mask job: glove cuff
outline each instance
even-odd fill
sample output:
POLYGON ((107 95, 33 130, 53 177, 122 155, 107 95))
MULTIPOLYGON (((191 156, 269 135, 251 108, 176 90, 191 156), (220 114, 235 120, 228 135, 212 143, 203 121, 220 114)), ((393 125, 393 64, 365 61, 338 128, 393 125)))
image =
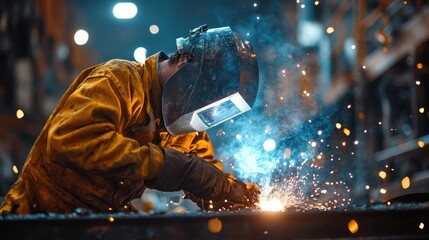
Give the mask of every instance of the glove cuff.
POLYGON ((211 163, 207 162, 201 158, 193 156, 194 157, 189 157, 181 152, 167 148, 163 148, 164 156, 164 164, 157 178, 152 180, 146 180, 145 182, 147 187, 163 191, 177 191, 182 190, 187 191, 199 197, 203 198, 220 199, 230 192, 231 184, 225 176, 223 172, 216 167, 211 163))
POLYGON ((181 190, 180 188, 185 177, 185 173, 191 162, 191 158, 180 152, 175 150, 166 148, 162 148, 164 155, 164 163, 157 178, 148 180, 145 181, 145 185, 150 188, 155 189, 162 191, 176 191, 181 190))

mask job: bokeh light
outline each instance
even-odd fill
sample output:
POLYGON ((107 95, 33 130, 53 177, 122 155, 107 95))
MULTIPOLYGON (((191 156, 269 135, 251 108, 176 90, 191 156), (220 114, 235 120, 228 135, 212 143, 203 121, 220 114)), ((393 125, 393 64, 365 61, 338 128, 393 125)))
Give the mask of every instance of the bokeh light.
POLYGON ((118 19, 130 19, 135 17, 138 11, 137 7, 134 3, 128 2, 123 2, 115 4, 112 11, 114 16, 118 19))
POLYGON ((276 147, 276 143, 274 139, 267 139, 263 144, 263 146, 264 150, 268 152, 274 150, 276 147))
POLYGON ((151 33, 151 34, 155 34, 159 33, 159 27, 156 25, 151 25, 149 28, 149 29, 151 33))
POLYGON ((89 38, 89 36, 88 32, 82 29, 78 29, 74 35, 74 40, 77 45, 84 45, 88 42, 89 38))
POLYGON ((23 110, 19 109, 16 111, 16 116, 18 119, 22 119, 24 117, 24 113, 23 110))
POLYGON ((137 47, 139 48, 135 49, 134 54, 134 59, 139 62, 142 63, 144 63, 147 57, 147 50, 143 47, 137 47))
POLYGON ((353 219, 349 221, 348 224, 348 228, 351 233, 354 234, 358 232, 359 228, 358 224, 356 220, 353 219))
POLYGON ((208 228, 211 233, 217 233, 221 232, 222 228, 222 221, 218 218, 211 218, 210 220, 209 218, 208 224, 208 228))

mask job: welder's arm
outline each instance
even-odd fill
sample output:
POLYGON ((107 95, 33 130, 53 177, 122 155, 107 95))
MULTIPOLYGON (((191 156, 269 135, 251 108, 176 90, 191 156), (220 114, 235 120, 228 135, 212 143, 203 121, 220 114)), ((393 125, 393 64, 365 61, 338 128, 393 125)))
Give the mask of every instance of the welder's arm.
MULTIPOLYGON (((136 109, 144 103, 135 100, 124 90, 131 87, 119 85, 119 80, 106 77, 88 77, 66 100, 61 102, 59 106, 60 110, 51 117, 49 133, 47 155, 56 163, 80 171, 95 174, 110 174, 125 178, 133 177, 143 179, 153 178, 157 176, 163 162, 163 154, 161 148, 152 144, 141 146, 137 141, 121 134, 126 123, 136 121, 133 117, 132 109, 136 109)), ((124 84, 128 82, 123 80, 124 84)))
POLYGON ((232 204, 240 204, 249 207, 253 207, 256 201, 254 193, 248 190, 245 184, 234 184, 227 175, 212 164, 198 157, 193 156, 189 157, 182 153, 173 149, 163 148, 164 154, 164 164, 157 178, 146 181, 146 185, 150 188, 156 189, 162 191, 174 191, 183 190, 189 193, 205 200, 220 201, 226 201, 232 204))

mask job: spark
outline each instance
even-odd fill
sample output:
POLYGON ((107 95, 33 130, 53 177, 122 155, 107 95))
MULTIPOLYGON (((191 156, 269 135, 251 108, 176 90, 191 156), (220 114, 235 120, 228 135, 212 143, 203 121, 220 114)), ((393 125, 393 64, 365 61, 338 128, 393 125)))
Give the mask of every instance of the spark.
POLYGON ((384 180, 387 176, 387 173, 384 171, 380 171, 379 173, 379 177, 384 180))
POLYGON ((347 136, 349 136, 351 132, 350 131, 348 128, 344 128, 343 131, 343 133, 347 136))
POLYGON ((306 91, 308 90, 304 90, 303 92, 303 96, 308 96, 306 97, 310 96, 310 93, 306 91))

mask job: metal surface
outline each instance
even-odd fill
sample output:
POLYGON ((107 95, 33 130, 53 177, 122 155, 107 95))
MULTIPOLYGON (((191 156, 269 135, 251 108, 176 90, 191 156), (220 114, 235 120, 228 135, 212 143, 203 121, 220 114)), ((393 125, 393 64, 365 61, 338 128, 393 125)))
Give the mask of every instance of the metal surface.
POLYGON ((369 208, 363 207, 345 211, 273 212, 261 212, 253 211, 209 213, 195 212, 196 213, 147 215, 143 214, 114 214, 62 215, 6 216, 0 218, 0 230, 3 236, 8 236, 12 239, 346 239, 350 238, 369 239, 429 239, 429 207, 422 205, 410 205, 392 206, 380 205, 382 206, 369 208))

